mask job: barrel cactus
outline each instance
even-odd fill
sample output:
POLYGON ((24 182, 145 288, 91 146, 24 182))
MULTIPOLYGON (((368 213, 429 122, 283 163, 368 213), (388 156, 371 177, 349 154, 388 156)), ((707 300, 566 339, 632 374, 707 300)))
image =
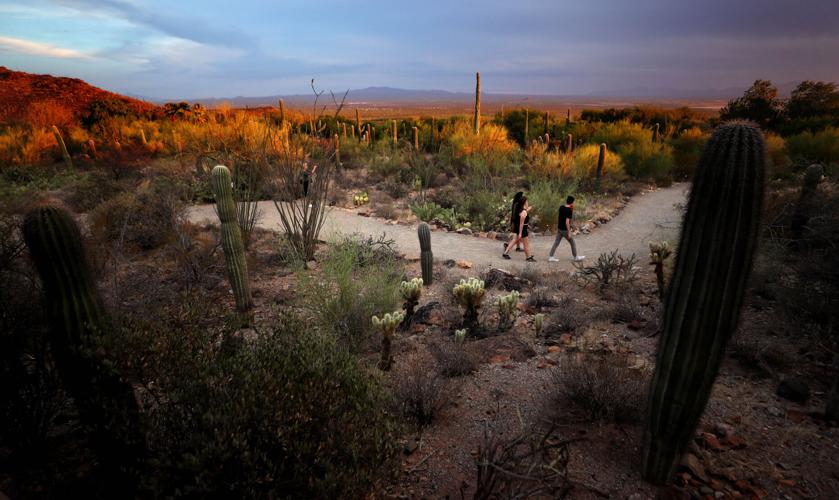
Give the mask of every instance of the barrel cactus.
POLYGON ((642 472, 645 479, 657 483, 667 482, 682 454, 690 442, 709 397, 728 340, 735 329, 756 245, 765 174, 765 143, 758 126, 745 122, 729 122, 717 127, 706 145, 696 171, 683 225, 669 292, 666 298, 661 340, 658 348, 656 368, 651 385, 643 439, 642 472))
POLYGON ((216 201, 218 215, 221 223, 222 245, 224 251, 229 281, 236 301, 237 309, 242 312, 250 310, 253 304, 248 278, 247 264, 241 232, 236 216, 236 207, 233 199, 231 174, 227 167, 218 164, 211 172, 212 186, 216 201))
POLYGON ((520 296, 520 292, 513 290, 507 295, 501 297, 496 300, 496 305, 498 309, 499 319, 499 327, 503 330, 509 329, 513 324, 517 316, 517 307, 520 296))
POLYGON ((378 366, 381 370, 386 371, 390 369, 393 363, 392 352, 392 340, 397 327, 404 320, 404 314, 400 311, 384 314, 381 318, 377 316, 372 316, 372 322, 375 328, 379 330, 382 334, 382 342, 381 359, 378 366))
POLYGON ((453 287, 453 293, 459 305, 464 309, 463 324, 463 328, 467 329, 472 335, 476 335, 478 324, 478 310, 481 306, 486 293, 484 281, 474 278, 461 279, 459 283, 453 287))
POLYGON ((650 256, 650 265, 654 266, 654 271, 656 276, 659 295, 659 299, 663 300, 665 292, 664 267, 665 261, 668 259, 672 252, 667 241, 661 242, 649 242, 650 256))
POLYGON ((422 222, 418 228, 418 236, 421 250, 420 255, 422 274, 422 278, 425 285, 431 285, 433 277, 433 255, 431 247, 431 241, 430 228, 427 223, 422 222))
POLYGON ((124 492, 131 487, 132 470, 144 453, 143 438, 140 432, 138 407, 132 386, 120 377, 113 364, 102 357, 114 332, 114 328, 100 298, 86 259, 79 228, 69 213, 60 208, 45 206, 30 211, 25 217, 22 228, 24 239, 43 285, 46 309, 50 326, 49 340, 53 357, 66 389, 73 396, 81 421, 92 429, 91 444, 111 483, 114 490, 124 492))

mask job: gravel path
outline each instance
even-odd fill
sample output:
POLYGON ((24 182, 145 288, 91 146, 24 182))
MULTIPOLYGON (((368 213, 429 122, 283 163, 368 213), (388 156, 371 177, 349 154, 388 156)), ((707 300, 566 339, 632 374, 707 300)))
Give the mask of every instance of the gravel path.
MULTIPOLYGON (((640 193, 632 198, 624 210, 604 226, 599 227, 591 234, 575 236, 578 252, 590 260, 595 258, 601 253, 618 249, 625 255, 633 253, 644 257, 648 252, 648 242, 655 240, 677 241, 681 214, 677 205, 685 203, 688 184, 680 183, 670 187, 640 193)), ((384 233, 395 241, 398 248, 409 256, 418 256, 419 252, 416 225, 393 225, 382 219, 361 216, 354 210, 330 208, 321 238, 327 240, 338 234, 357 233, 376 236, 384 233)), ((509 267, 518 267, 524 264, 524 254, 512 252, 513 261, 502 260, 502 243, 493 240, 462 235, 451 232, 434 231, 432 235, 432 249, 436 259, 466 260, 479 267, 487 265, 509 267)), ((554 236, 538 235, 531 237, 531 250, 538 261, 534 265, 544 269, 572 269, 568 242, 563 241, 557 251, 558 263, 547 263, 548 252, 554 240, 554 236)), ((280 219, 272 202, 266 201, 259 204, 262 214, 259 225, 267 229, 281 230, 280 219)), ((195 223, 218 223, 213 205, 200 205, 190 208, 189 219, 195 223)))

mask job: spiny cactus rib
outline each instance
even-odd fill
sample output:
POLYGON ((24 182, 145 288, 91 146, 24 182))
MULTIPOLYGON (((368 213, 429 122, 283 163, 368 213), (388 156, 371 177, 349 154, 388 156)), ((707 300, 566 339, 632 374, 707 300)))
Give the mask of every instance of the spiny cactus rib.
POLYGON ((103 306, 87 263, 78 226, 67 212, 59 208, 46 206, 34 209, 26 215, 22 228, 24 239, 42 282, 46 297, 46 307, 49 319, 51 351, 66 388, 73 396, 82 421, 93 429, 91 443, 103 467, 118 477, 111 478, 116 489, 126 489, 120 481, 131 481, 126 474, 144 454, 143 440, 139 430, 139 412, 132 386, 120 377, 111 364, 100 357, 104 342, 113 332, 112 324, 103 306))
POLYGON ((719 126, 708 141, 696 171, 684 221, 673 274, 666 301, 661 341, 658 350, 656 370, 651 385, 643 442, 642 471, 644 478, 656 483, 666 482, 671 476, 680 457, 693 437, 698 423, 707 402, 722 359, 725 346, 736 326, 756 243, 763 192, 765 169, 765 144, 760 130, 750 123, 733 122, 719 126))
POLYGON ((431 247, 431 239, 430 228, 427 223, 423 222, 418 226, 418 237, 421 251, 420 256, 422 274, 422 278, 425 285, 429 286, 432 284, 433 276, 433 255, 431 247))
POLYGON ((480 95, 481 91, 480 84, 480 73, 476 71, 476 83, 475 100, 475 104, 473 122, 473 131, 475 135, 479 135, 480 131, 481 96, 480 95))
POLYGON ((567 153, 572 153, 573 151, 573 136, 570 132, 567 135, 567 153))
POLYGON ((337 165, 340 165, 341 163, 340 140, 339 135, 335 132, 333 139, 334 146, 335 152, 335 161, 337 165))
POLYGON ((232 193, 232 183, 230 171, 224 166, 218 165, 211 171, 212 184, 217 206, 218 215, 221 223, 222 243, 226 261, 229 281, 235 297, 237 308, 241 313, 250 310, 253 304, 248 278, 248 271, 241 231, 236 218, 236 209, 232 193))

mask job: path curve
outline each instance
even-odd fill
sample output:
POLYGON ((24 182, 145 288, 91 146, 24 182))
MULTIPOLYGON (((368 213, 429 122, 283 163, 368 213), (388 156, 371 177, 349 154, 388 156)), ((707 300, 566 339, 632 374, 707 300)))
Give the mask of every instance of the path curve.
MULTIPOLYGON (((579 253, 592 260, 602 253, 616 249, 626 256, 634 252, 643 261, 648 252, 648 242, 666 240, 676 244, 681 216, 679 206, 685 203, 689 183, 678 183, 666 188, 642 192, 634 196, 623 210, 607 224, 600 226, 592 234, 575 236, 579 253)), ((416 225, 393 225, 380 218, 358 216, 357 211, 333 207, 329 209, 321 236, 325 240, 340 234, 356 233, 377 236, 383 233, 394 240, 399 250, 409 256, 418 256, 419 250, 416 225)), ((497 267, 514 268, 524 265, 524 254, 512 252, 512 261, 502 259, 502 242, 458 234, 451 232, 433 231, 431 236, 435 259, 467 260, 477 267, 489 265, 497 267)), ((545 269, 571 269, 570 247, 564 240, 557 251, 558 263, 547 263, 548 252, 554 240, 554 236, 538 235, 531 237, 531 250, 537 259, 537 263, 527 263, 545 269)), ((272 201, 259 202, 261 213, 259 227, 278 231, 282 230, 279 216, 272 201)), ((218 222, 213 204, 193 206, 188 213, 189 221, 199 224, 218 222)))

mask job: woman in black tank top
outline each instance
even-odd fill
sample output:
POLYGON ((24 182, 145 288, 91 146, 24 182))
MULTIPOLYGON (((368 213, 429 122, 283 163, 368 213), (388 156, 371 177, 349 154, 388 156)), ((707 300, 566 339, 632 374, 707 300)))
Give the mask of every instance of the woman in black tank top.
POLYGON ((514 214, 513 221, 513 227, 516 234, 514 238, 506 247, 502 257, 505 259, 510 259, 509 253, 511 249, 519 243, 523 243, 526 257, 526 261, 535 262, 535 258, 530 254, 529 247, 529 213, 532 208, 528 203, 527 197, 523 196, 519 202, 518 206, 514 214))

